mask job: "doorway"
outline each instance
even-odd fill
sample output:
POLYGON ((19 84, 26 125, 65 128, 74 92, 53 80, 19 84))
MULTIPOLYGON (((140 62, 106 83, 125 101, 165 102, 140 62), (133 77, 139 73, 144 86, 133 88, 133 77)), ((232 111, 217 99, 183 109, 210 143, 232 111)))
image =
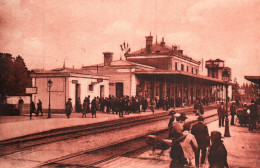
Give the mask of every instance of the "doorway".
POLYGON ((116 84, 116 97, 121 98, 119 97, 123 97, 123 83, 119 82, 117 83, 116 84))
POLYGON ((77 112, 81 112, 82 111, 81 108, 81 99, 80 101, 81 89, 80 84, 75 84, 75 111, 77 112))
POLYGON ((104 85, 100 85, 100 98, 104 98, 104 85))

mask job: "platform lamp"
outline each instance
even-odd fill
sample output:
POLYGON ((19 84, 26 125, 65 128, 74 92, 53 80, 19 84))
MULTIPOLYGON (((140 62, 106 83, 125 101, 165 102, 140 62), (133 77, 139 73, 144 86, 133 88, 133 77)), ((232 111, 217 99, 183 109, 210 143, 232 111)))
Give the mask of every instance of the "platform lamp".
POLYGON ((48 118, 51 118, 51 113, 50 102, 50 98, 51 88, 53 83, 50 78, 47 83, 49 90, 49 101, 48 114, 48 118))
POLYGON ((228 111, 228 89, 229 75, 229 71, 228 73, 227 69, 225 69, 222 74, 222 78, 225 83, 226 93, 226 113, 225 126, 225 130, 224 137, 230 137, 229 126, 228 111))

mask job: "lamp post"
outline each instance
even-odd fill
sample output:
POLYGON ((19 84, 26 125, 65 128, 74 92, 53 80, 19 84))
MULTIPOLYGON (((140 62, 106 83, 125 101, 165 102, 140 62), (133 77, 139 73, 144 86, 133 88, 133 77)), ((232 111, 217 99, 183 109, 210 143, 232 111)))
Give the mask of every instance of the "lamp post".
POLYGON ((49 101, 48 114, 48 118, 51 118, 51 114, 50 101, 50 93, 52 91, 50 91, 53 83, 50 78, 47 83, 48 84, 49 92, 49 101))
POLYGON ((228 88, 229 76, 229 72, 225 69, 222 74, 222 78, 225 83, 226 93, 226 113, 225 126, 225 130, 224 137, 230 137, 229 126, 228 111, 228 88))

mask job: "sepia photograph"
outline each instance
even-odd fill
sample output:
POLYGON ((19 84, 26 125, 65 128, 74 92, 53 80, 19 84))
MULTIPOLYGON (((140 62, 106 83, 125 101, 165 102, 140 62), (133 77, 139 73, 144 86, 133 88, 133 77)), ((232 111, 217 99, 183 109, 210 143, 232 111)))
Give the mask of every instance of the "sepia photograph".
POLYGON ((260 48, 260 0, 72 0, 0 0, 0 168, 172 168, 260 168, 260 48))

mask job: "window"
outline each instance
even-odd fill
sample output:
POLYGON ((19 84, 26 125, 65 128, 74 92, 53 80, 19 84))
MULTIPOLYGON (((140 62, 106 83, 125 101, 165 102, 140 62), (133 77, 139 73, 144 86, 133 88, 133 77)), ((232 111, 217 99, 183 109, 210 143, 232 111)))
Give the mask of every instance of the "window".
POLYGON ((185 65, 181 64, 181 70, 184 71, 184 66, 185 65))
POLYGON ((196 73, 198 76, 198 69, 196 69, 196 73))
POLYGON ((178 66, 177 68, 178 65, 176 61, 175 64, 175 70, 178 70, 178 66))
POLYGON ((189 72, 189 67, 187 65, 187 72, 189 72))
POLYGON ((89 86, 89 91, 93 91, 94 89, 93 85, 91 83, 89 86))
POLYGON ((194 73, 193 70, 193 66, 192 69, 192 75, 194 73))

